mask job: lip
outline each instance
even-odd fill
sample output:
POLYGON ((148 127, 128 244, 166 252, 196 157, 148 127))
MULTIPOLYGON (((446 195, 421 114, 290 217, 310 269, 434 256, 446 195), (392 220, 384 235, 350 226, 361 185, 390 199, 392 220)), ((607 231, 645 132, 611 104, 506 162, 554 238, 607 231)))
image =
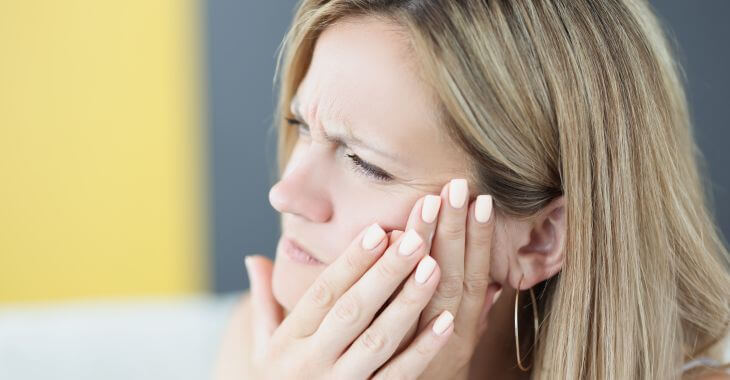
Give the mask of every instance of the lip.
POLYGON ((285 253, 292 261, 303 264, 308 265, 324 265, 324 263, 318 259, 294 240, 290 238, 284 237, 282 240, 282 247, 285 253))

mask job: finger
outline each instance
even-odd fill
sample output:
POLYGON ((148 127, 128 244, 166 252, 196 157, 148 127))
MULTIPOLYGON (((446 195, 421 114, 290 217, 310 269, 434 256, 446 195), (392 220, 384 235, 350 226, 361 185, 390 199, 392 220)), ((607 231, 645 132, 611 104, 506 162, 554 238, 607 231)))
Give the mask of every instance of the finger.
POLYGON ((389 244, 393 244, 394 242, 398 240, 398 238, 402 235, 404 231, 395 229, 388 233, 389 237, 389 244))
POLYGON ((438 353, 446 344, 453 331, 453 315, 445 309, 435 320, 425 326, 426 327, 416 338, 409 347, 388 363, 375 374, 374 379, 416 379, 422 374, 429 364, 438 353))
MULTIPOLYGON (((426 246, 425 249, 427 255, 429 253, 432 239, 437 225, 436 222, 441 204, 441 197, 434 195, 427 195, 418 199, 411 210, 406 225, 406 229, 413 229, 417 231, 421 237, 424 237, 426 246)), ((403 231, 397 230, 391 231, 391 244, 395 241, 402 235, 403 231)), ((389 298, 388 303, 397 295, 400 290, 400 286, 389 298)))
MULTIPOLYGON (((388 268, 396 265, 400 265, 382 259, 373 267, 377 270, 368 277, 370 283, 361 286, 364 290, 356 289, 354 294, 359 297, 356 301, 366 304, 365 312, 368 317, 368 322, 377 314, 392 295, 397 294, 392 286, 392 281, 399 281, 395 288, 399 288, 404 279, 419 259, 415 258, 407 272, 402 272, 406 267, 388 268), (372 295, 377 298, 368 298, 372 295), (384 302, 381 297, 386 297, 384 302), (376 311, 371 311, 374 306, 376 311)), ((411 240, 418 238, 420 244, 417 251, 420 254, 428 254, 430 239, 433 235, 436 227, 436 221, 441 203, 440 196, 428 195, 417 200, 411 210, 406 229, 411 231, 411 240)), ((353 339, 361 333, 365 326, 361 326, 359 329, 352 329, 353 326, 347 326, 348 332, 333 338, 336 342, 349 344, 353 339)), ((395 244, 399 245, 399 241, 408 235, 393 231, 399 238, 395 244)), ((398 257, 394 254, 390 255, 386 254, 382 257, 398 257)), ((347 299, 341 302, 353 302, 347 299)), ((358 307, 354 305, 348 307, 358 307)))
POLYGON ((464 274, 464 254, 466 238, 466 221, 468 210, 468 204, 469 194, 466 179, 454 179, 442 189, 441 196, 443 203, 431 249, 431 254, 439 264, 441 271, 441 277, 440 282, 432 299, 422 313, 421 327, 430 320, 434 318, 444 309, 455 315, 461 299, 464 274))
POLYGON ((429 194, 422 197, 417 200, 409 215, 405 229, 414 229, 424 238, 426 245, 426 252, 430 251, 432 240, 437 227, 437 222, 442 202, 441 197, 436 195, 429 194))
MULTIPOLYGON (((476 336, 479 326, 480 317, 484 307, 490 280, 491 246, 495 219, 491 217, 493 204, 491 195, 479 195, 470 206, 467 221, 467 234, 464 270, 463 291, 462 298, 456 315, 455 330, 459 336, 476 336)), ((494 285, 493 293, 497 291, 500 286, 494 285)))
POLYGON ((284 321, 280 330, 282 334, 297 338, 308 337, 316 331, 324 317, 343 293, 353 285, 381 256, 387 245, 386 234, 379 225, 375 223, 361 231, 341 256, 321 273, 300 299, 284 321))
POLYGON ((421 258, 425 255, 423 240, 415 230, 407 230, 395 244, 390 246, 378 261, 338 300, 330 311, 324 318, 320 326, 313 336, 317 349, 327 355, 340 355, 353 340, 362 333, 366 326, 372 321, 375 314, 413 269, 421 258))
MULTIPOLYGON (((402 235, 404 231, 395 229, 388 233, 389 239, 389 245, 391 245, 395 243, 402 235)), ((399 289, 391 295, 391 296, 376 314, 376 316, 386 307, 388 303, 390 303, 395 296, 396 296, 400 289, 399 289)))
POLYGON ((439 273, 436 262, 431 256, 425 256, 420 261, 416 269, 397 296, 358 338, 353 343, 335 364, 335 371, 339 378, 367 378, 392 356, 408 331, 408 327, 417 322, 421 312, 434 292, 438 283, 439 273))
POLYGON ((273 295, 271 284, 273 265, 270 259, 262 256, 246 256, 245 263, 250 282, 251 295, 252 319, 253 353, 255 357, 261 357, 263 354, 273 333, 282 321, 283 315, 283 311, 281 307, 275 299, 273 295))

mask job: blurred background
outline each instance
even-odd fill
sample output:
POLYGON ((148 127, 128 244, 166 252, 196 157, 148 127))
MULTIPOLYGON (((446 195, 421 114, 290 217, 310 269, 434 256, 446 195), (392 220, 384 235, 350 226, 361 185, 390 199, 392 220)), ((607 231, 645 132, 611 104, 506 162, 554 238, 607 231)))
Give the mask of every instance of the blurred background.
MULTIPOLYGON (((268 202, 268 191, 275 178, 275 134, 272 127, 276 90, 273 81, 276 52, 293 14, 295 0, 260 1, 220 0, 91 1, 0 0, 0 379, 96 379, 161 378, 192 379, 207 378, 222 330, 235 298, 248 286, 242 257, 254 253, 273 255, 278 235, 278 217, 268 202)), ((726 146, 730 139, 730 44, 730 26, 725 19, 730 12, 730 2, 722 0, 656 0, 651 2, 677 45, 684 67, 697 140, 708 161, 707 180, 714 195, 716 219, 725 236, 730 236, 730 151, 726 146)))

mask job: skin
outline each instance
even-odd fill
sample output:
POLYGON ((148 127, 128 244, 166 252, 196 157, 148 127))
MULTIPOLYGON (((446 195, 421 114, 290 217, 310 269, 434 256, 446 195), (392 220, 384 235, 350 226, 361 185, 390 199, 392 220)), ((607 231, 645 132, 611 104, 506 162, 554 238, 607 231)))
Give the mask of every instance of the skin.
MULTIPOLYGON (((300 137, 281 180, 272 187, 269 196, 272 206, 282 214, 282 236, 278 245, 274 264, 261 257, 250 260, 249 270, 254 296, 244 296, 226 335, 219 362, 219 379, 277 361, 289 364, 342 331, 320 334, 315 342, 306 334, 307 343, 284 339, 298 329, 326 331, 338 301, 351 288, 362 282, 371 289, 361 303, 380 305, 388 298, 393 304, 408 288, 417 259, 401 264, 402 271, 390 280, 403 284, 403 291, 377 282, 365 283, 368 273, 388 256, 386 250, 396 246, 401 231, 417 229, 423 237, 422 254, 433 257, 438 265, 428 284, 433 287, 419 293, 414 318, 383 329, 405 337, 399 348, 385 359, 397 363, 400 352, 405 356, 420 338, 428 335, 433 319, 445 309, 455 315, 454 326, 443 341, 431 337, 431 346, 439 348, 422 368, 403 366, 398 369, 419 378, 478 378, 488 375, 515 379, 527 375, 515 369, 512 312, 514 288, 526 289, 556 274, 562 266, 565 231, 564 197, 557 198, 532 218, 518 220, 495 212, 485 225, 475 221, 474 212, 476 195, 470 192, 463 207, 452 207, 449 201, 450 179, 469 178, 470 168, 466 154, 447 137, 433 110, 437 109, 432 90, 419 78, 405 38, 397 26, 372 18, 343 20, 327 28, 318 40, 310 67, 297 92, 292 110, 299 120, 300 137), (390 235, 381 245, 386 254, 356 270, 340 270, 340 292, 336 292, 332 304, 321 310, 311 305, 312 284, 325 278, 335 283, 332 271, 359 242, 363 229, 376 222, 390 235), (291 238, 321 261, 318 266, 294 262, 283 251, 283 241, 291 238), (419 217, 425 194, 434 194, 441 198, 438 219, 429 225, 419 217), (352 155, 387 172, 388 180, 364 173, 352 159, 352 155), (327 137, 355 135, 360 143, 335 141, 327 137), (498 300, 494 297, 499 289, 504 289, 498 300)), ((350 362, 366 368, 374 358, 355 353, 347 356, 350 362)), ((356 342, 368 325, 352 326, 351 340, 356 342)))

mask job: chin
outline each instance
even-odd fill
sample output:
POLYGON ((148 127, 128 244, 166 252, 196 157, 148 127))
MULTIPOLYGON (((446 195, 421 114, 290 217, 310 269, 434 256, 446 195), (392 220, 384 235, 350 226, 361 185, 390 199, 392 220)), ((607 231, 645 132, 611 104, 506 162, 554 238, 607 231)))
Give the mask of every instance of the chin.
POLYGON ((282 249, 282 243, 281 239, 277 245, 277 249, 272 276, 272 291, 275 299, 283 308, 286 314, 290 312, 309 287, 324 269, 324 266, 318 266, 304 265, 293 261, 285 255, 282 249))

